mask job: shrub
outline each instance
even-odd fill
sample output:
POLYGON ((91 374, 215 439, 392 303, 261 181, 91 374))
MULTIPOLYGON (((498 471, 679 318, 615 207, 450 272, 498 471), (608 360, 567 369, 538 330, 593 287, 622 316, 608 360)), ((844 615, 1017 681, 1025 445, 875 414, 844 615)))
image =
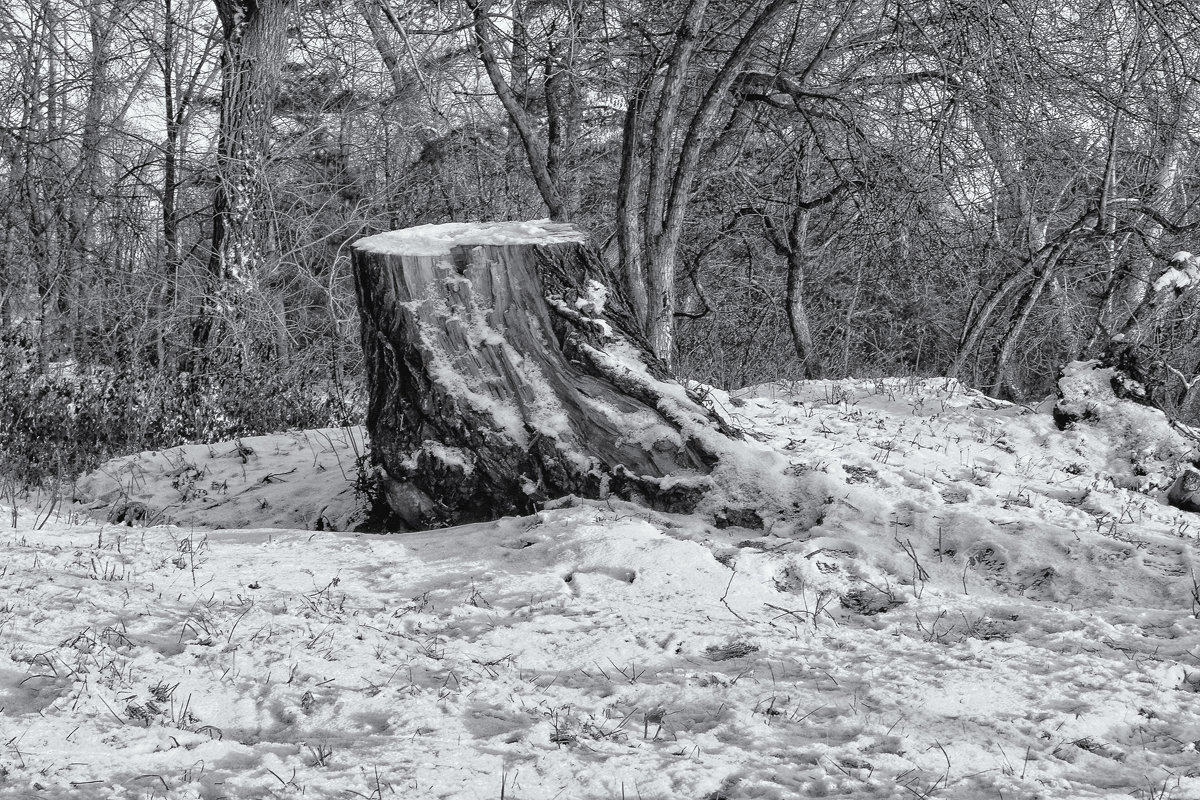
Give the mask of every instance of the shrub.
POLYGON ((223 440, 290 429, 356 424, 361 415, 362 388, 321 377, 314 365, 294 362, 251 370, 229 365, 202 376, 135 370, 127 366, 60 364, 44 370, 36 366, 34 343, 17 331, 0 331, 0 374, 8 385, 0 395, 0 477, 22 491, 49 480, 77 476, 115 455, 188 443, 223 440))

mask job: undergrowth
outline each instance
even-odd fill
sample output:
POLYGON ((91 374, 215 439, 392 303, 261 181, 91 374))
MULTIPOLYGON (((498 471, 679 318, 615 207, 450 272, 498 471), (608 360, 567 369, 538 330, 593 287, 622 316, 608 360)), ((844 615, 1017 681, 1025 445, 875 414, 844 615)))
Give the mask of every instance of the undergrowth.
POLYGON ((223 365, 202 375, 170 374, 123 365, 107 366, 64 364, 38 369, 33 341, 12 330, 0 332, 0 373, 7 383, 0 395, 0 481, 7 495, 26 492, 49 483, 69 480, 92 469, 112 456, 188 443, 219 441, 292 429, 352 425, 361 421, 362 387, 323 375, 321 365, 300 361, 258 366, 223 365))

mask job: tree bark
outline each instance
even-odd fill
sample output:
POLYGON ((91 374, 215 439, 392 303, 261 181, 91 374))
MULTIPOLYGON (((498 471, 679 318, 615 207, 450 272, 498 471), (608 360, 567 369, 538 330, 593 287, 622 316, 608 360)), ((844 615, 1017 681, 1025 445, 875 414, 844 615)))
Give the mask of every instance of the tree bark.
POLYGON ((795 235, 789 237, 790 245, 787 255, 786 312, 794 349, 801 368, 801 374, 806 379, 815 379, 822 373, 823 367, 813 342, 805 300, 804 286, 806 275, 806 243, 809 211, 797 212, 797 222, 793 229, 795 235))
MULTIPOLYGON (((671 171, 669 190, 660 199, 658 186, 650 185, 645 211, 648 264, 646 268, 648 303, 647 332, 653 352, 669 362, 674 356, 674 315, 676 304, 675 278, 679 247, 690 203, 693 186, 699 175, 700 159, 717 119, 718 113, 747 61, 775 21, 794 5, 790 0, 769 0, 760 10, 709 84, 683 135, 683 140, 671 171)), ((670 154, 669 136, 665 142, 658 138, 656 123, 656 142, 666 146, 666 152, 670 154)), ((687 35, 690 22, 686 21, 680 35, 687 35)), ((698 1, 701 16, 706 4, 698 1)), ((651 182, 658 170, 651 169, 651 182)), ((668 85, 663 93, 671 91, 668 85)))
POLYGON ((258 216, 267 206, 261 176, 270 150, 270 125, 279 84, 281 67, 287 50, 287 14, 292 0, 214 0, 222 30, 220 122, 218 127, 217 166, 218 183, 213 200, 211 245, 206 292, 209 296, 193 326, 192 351, 185 365, 191 370, 204 362, 213 331, 215 298, 229 285, 250 285, 261 270, 266 244, 268 226, 258 216))
POLYGON ((286 51, 287 10, 291 0, 215 0, 223 31, 221 115, 218 140, 218 172, 220 181, 215 195, 210 270, 218 280, 246 280, 256 267, 261 255, 262 224, 257 217, 262 166, 269 152, 269 132, 282 61, 286 51))
POLYGON ((740 437, 704 408, 692 394, 667 377, 665 364, 652 356, 625 296, 606 287, 604 266, 575 227, 553 223, 425 226, 363 239, 354 246, 354 271, 370 397, 367 424, 388 503, 407 527, 439 527, 534 510, 539 502, 569 494, 601 499, 612 494, 669 510, 692 510, 711 485, 709 475, 727 442, 740 437))
POLYGON ((1146 254, 1133 262, 1122 276, 1116 290, 1117 297, 1112 312, 1116 319, 1109 320, 1108 328, 1117 328, 1123 319, 1127 322, 1152 295, 1150 278, 1154 270, 1164 238, 1165 230, 1159 219, 1168 216, 1174 201, 1177 186, 1184 177, 1184 166, 1191 140, 1186 134, 1196 113, 1197 95, 1194 82, 1188 81, 1180 99, 1173 124, 1165 131, 1162 160, 1153 183, 1153 192, 1148 199, 1148 205, 1155 214, 1150 215, 1152 222, 1142 236, 1146 254))
POLYGON ((1011 375, 1011 364, 1025 327, 1040 297, 1055 276, 1059 263, 1072 246, 1072 242, 1068 240, 1050 248, 1048 253, 1040 254, 1035 261, 1034 278, 1015 307, 1008 329, 1001 339, 993 367, 990 391, 994 396, 1011 401, 1019 401, 1024 399, 1021 383, 1011 375))

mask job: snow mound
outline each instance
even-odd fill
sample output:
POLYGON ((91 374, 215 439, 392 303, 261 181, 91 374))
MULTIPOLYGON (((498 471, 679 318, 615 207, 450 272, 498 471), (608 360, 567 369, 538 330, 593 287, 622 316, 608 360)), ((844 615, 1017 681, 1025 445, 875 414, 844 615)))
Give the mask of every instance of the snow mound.
POLYGON ((1113 387, 1113 380, 1129 380, 1118 376, 1113 368, 1101 368, 1098 361, 1076 361, 1066 366, 1058 384, 1060 399, 1053 412, 1060 425, 1074 428, 1081 437, 1092 437, 1096 440, 1089 443, 1097 454, 1104 453, 1106 460, 1126 470, 1147 475, 1153 470, 1164 470, 1174 477, 1177 463, 1184 459, 1192 449, 1192 443, 1174 429, 1163 411, 1116 397, 1113 387))
POLYGON ((368 508, 354 489, 361 458, 366 454, 365 430, 358 426, 249 437, 214 444, 186 445, 112 459, 76 483, 76 497, 79 507, 90 515, 113 522, 143 525, 164 524, 215 529, 255 527, 348 530, 365 520, 368 508))

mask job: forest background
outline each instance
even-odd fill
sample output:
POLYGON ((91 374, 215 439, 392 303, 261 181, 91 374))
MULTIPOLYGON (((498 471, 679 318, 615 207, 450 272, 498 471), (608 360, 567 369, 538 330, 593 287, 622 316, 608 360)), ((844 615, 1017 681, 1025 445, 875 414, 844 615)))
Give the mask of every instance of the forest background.
MULTIPOLYGON (((1010 400, 1047 395, 1065 362, 1099 356, 1155 291, 1200 222, 1197 165, 1200 12, 1176 0, 412 0, 22 0, 0 13, 0 237, 0 471, 13 494, 48 477, 72 475, 115 453, 360 420, 364 388, 349 246, 362 235, 426 223, 551 217, 585 228, 653 348, 680 376, 728 388, 777 379, 888 375, 946 375, 1010 400)), ((1184 420, 1200 416, 1195 283, 1176 281, 1174 302, 1138 333, 1171 375, 1161 398, 1184 420)))

